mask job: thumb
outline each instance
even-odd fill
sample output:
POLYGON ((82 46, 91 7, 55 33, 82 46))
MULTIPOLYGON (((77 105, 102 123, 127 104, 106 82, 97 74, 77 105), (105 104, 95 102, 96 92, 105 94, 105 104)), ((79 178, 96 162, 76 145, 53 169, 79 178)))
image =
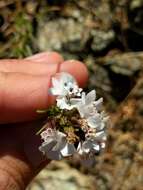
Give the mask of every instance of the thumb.
MULTIPOLYGON (((51 77, 51 73, 46 75, 45 74, 41 75, 35 75, 22 73, 6 72, 1 72, 0 75, 0 123, 8 123, 26 121, 32 120, 37 118, 39 116, 36 112, 37 109, 41 109, 46 108, 52 104, 53 102, 53 97, 49 96, 48 94, 48 90, 51 84, 50 85, 51 77)), ((84 86, 87 80, 88 76, 87 70, 83 63, 82 63, 78 61, 66 61, 61 64, 59 72, 67 72, 73 75, 77 80, 80 86, 84 86)), ((47 67, 50 67, 49 70, 51 70, 51 66, 52 65, 47 65, 47 67)))

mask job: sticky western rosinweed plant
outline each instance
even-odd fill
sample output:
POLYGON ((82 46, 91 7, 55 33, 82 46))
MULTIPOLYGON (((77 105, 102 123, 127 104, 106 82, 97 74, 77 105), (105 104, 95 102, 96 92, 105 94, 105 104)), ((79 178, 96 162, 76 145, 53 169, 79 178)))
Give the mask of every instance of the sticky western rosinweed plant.
POLYGON ((106 134, 106 130, 108 122, 108 117, 102 109, 103 98, 96 100, 96 92, 97 91, 93 90, 86 94, 81 87, 80 89, 74 77, 67 73, 60 73, 56 75, 58 76, 52 78, 52 86, 49 92, 51 95, 56 96, 56 103, 57 104, 46 110, 39 110, 37 111, 43 113, 47 112, 47 122, 38 133, 41 137, 42 143, 39 149, 48 159, 55 160, 60 160, 66 157, 70 157, 76 155, 80 157, 81 163, 87 166, 91 166, 95 161, 95 156, 99 153, 105 148, 107 136, 106 134))

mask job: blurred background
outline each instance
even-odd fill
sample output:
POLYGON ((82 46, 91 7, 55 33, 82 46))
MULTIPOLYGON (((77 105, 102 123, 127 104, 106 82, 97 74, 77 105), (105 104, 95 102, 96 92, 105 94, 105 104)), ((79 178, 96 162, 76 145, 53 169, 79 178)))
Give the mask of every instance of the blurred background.
POLYGON ((61 53, 65 59, 77 59, 83 61, 88 67, 90 74, 89 84, 87 90, 95 88, 99 97, 104 97, 105 110, 109 113, 111 126, 108 130, 108 141, 106 151, 97 157, 95 166, 90 169, 85 168, 81 166, 78 160, 66 160, 58 162, 53 161, 37 176, 26 190, 116 190, 143 190, 143 0, 48 0, 0 0, 0 58, 21 58, 43 51, 56 51, 61 53))

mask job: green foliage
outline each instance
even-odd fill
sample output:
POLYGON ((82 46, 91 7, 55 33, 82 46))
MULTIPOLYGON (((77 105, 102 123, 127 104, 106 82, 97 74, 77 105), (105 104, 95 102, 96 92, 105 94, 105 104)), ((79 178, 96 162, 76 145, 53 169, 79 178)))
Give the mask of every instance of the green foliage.
POLYGON ((35 41, 35 26, 33 22, 36 17, 36 15, 29 15, 26 9, 22 4, 22 2, 18 2, 12 5, 16 5, 13 9, 9 9, 9 7, 5 6, 5 12, 3 9, 1 12, 1 17, 4 21, 4 22, 1 28, 0 35, 0 57, 3 58, 22 58, 31 55, 37 51, 37 49, 35 41))
POLYGON ((22 12, 16 16, 15 21, 14 28, 15 26, 15 31, 13 35, 13 38, 11 38, 11 43, 14 47, 11 52, 11 57, 18 57, 20 58, 32 55, 32 45, 34 41, 33 36, 33 30, 31 20, 22 12))
POLYGON ((35 111, 40 114, 43 114, 45 113, 49 116, 47 117, 57 116, 60 112, 61 114, 61 110, 56 106, 51 106, 51 107, 46 109, 40 110, 35 111))

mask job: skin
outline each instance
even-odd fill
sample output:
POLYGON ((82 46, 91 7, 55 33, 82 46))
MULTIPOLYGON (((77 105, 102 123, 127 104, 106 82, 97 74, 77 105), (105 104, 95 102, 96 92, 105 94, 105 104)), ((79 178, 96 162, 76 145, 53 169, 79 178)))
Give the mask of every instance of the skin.
POLYGON ((0 190, 21 190, 25 189, 27 185, 32 179, 49 161, 45 159, 38 149, 40 143, 40 139, 35 134, 42 125, 44 123, 36 112, 37 108, 38 109, 46 108, 53 104, 55 100, 50 96, 48 94, 48 88, 50 87, 51 77, 55 75, 55 73, 60 72, 68 72, 74 76, 77 80, 80 86, 82 87, 86 84, 88 77, 87 69, 81 62, 73 60, 65 61, 58 53, 54 52, 44 52, 22 60, 0 60, 0 131, 0 190))

